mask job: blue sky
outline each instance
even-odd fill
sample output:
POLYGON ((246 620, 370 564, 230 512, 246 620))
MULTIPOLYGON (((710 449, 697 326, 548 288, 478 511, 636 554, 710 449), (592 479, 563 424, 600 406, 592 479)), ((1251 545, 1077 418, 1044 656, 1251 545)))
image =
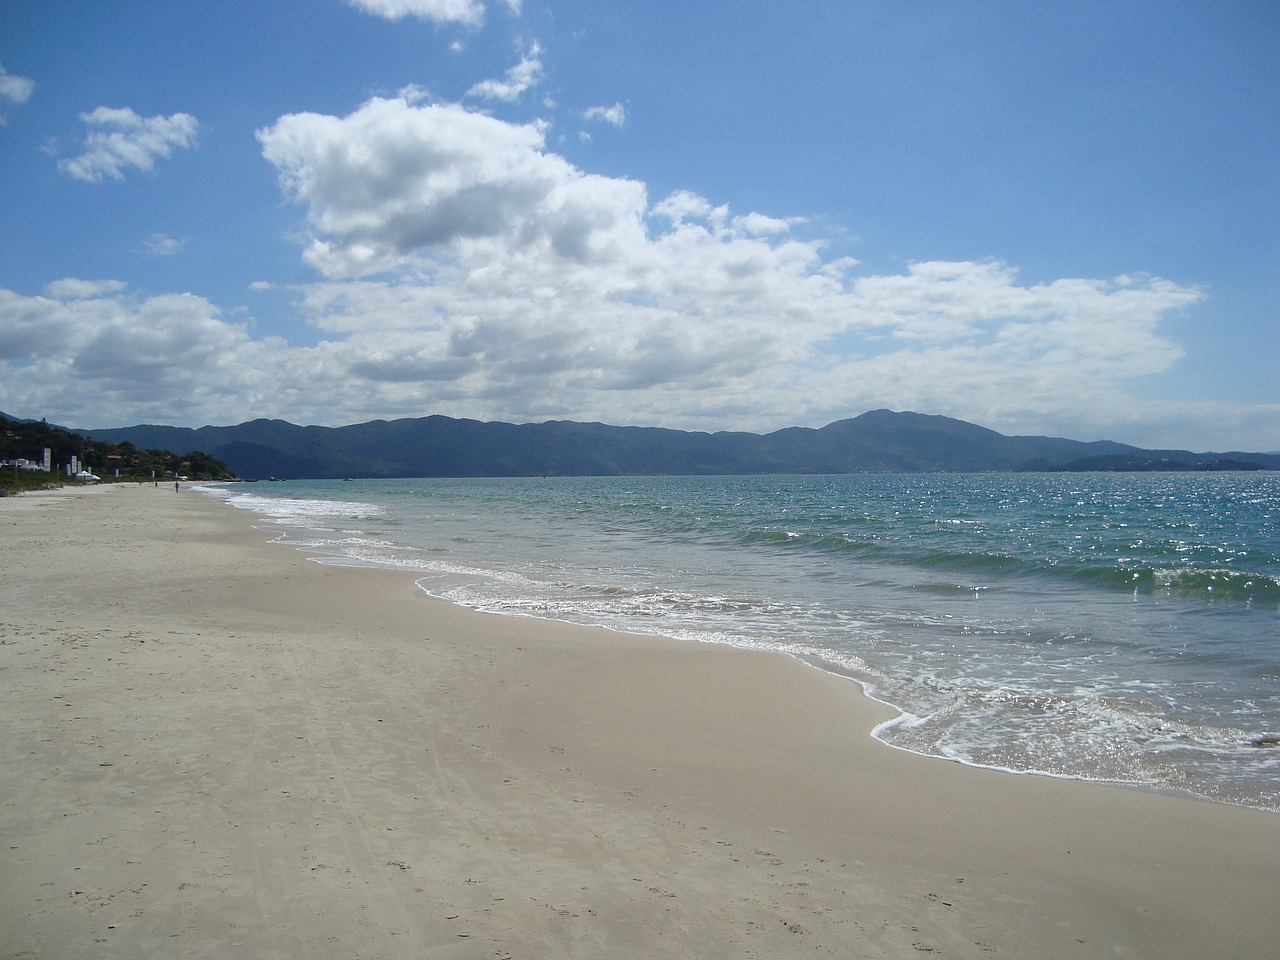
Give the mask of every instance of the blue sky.
POLYGON ((1280 450, 1280 4, 1268 2, 633 2, 534 0, 286 0, 203 3, 8 0, 0 6, 0 410, 80 427, 227 424, 263 416, 324 425, 433 414, 524 422, 566 418, 704 430, 815 426, 880 407, 956 416, 1002 431, 1212 450, 1280 450))

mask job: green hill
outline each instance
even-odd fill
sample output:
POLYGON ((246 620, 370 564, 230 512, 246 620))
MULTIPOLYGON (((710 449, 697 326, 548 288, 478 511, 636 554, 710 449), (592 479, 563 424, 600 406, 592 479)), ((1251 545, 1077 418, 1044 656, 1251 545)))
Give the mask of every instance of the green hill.
POLYGON ((68 479, 66 467, 74 459, 103 481, 122 480, 167 479, 182 475, 194 480, 232 479, 236 475, 223 461, 196 449, 180 454, 165 448, 142 449, 129 439, 114 441, 94 438, 40 421, 14 419, 0 413, 0 459, 6 466, 0 469, 0 491, 38 488, 61 484, 68 479), (24 470, 15 467, 14 460, 42 463, 45 449, 50 449, 52 469, 48 472, 24 470))

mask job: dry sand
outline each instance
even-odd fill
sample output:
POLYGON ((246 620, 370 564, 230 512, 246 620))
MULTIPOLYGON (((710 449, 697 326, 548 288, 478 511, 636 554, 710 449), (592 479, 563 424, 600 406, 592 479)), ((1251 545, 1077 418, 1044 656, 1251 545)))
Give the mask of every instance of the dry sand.
POLYGON ((886 711, 849 683, 779 657, 479 614, 422 598, 406 573, 324 567, 250 529, 253 517, 196 493, 132 486, 0 499, 0 731, 0 949, 5 957, 501 958, 646 957, 1271 957, 1280 943, 1280 815, 1112 787, 982 771, 893 751, 867 736, 886 711))

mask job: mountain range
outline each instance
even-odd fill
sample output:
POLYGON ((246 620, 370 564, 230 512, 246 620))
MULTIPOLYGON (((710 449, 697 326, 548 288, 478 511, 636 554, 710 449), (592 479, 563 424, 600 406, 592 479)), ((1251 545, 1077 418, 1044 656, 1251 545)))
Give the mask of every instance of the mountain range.
POLYGON ((1010 436, 970 423, 941 416, 877 410, 816 429, 793 427, 762 435, 743 432, 707 433, 565 421, 518 424, 457 419, 442 416, 374 421, 341 427, 299 426, 285 421, 261 419, 235 425, 192 428, 152 425, 75 431, 91 439, 118 443, 127 440, 139 448, 180 452, 200 450, 227 463, 241 478, 320 478, 815 473, 964 472, 1047 470, 1189 470, 1280 469, 1280 453, 1194 453, 1182 450, 1148 450, 1109 441, 1085 442, 1052 437, 1010 436))

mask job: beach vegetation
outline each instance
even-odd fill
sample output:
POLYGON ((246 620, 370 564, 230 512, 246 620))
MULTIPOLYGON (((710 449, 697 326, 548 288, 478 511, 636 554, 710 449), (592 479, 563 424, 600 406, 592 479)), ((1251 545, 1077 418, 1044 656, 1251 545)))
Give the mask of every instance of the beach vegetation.
POLYGON ((170 480, 184 478, 195 481, 236 479, 234 473, 223 461, 201 451, 192 451, 180 454, 165 450, 141 449, 127 440, 116 443, 94 440, 44 421, 18 420, 0 414, 0 494, 53 487, 77 482, 73 474, 81 470, 93 475, 95 482, 170 480), (45 450, 49 451, 48 466, 45 470, 45 450), (78 468, 68 473, 68 467, 74 462, 78 468))

